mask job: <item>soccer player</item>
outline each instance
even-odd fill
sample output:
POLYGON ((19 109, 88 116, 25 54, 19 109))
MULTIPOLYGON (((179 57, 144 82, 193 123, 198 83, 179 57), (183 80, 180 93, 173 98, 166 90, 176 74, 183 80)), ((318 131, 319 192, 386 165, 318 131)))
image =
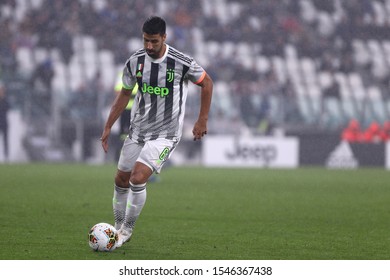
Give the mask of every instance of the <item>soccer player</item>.
POLYGON ((128 136, 123 144, 116 175, 113 199, 113 207, 115 222, 119 237, 116 247, 120 247, 131 238, 136 221, 141 212, 146 200, 146 184, 149 178, 154 172, 159 173, 164 163, 171 155, 181 138, 189 80, 200 87, 200 108, 198 118, 192 129, 194 140, 200 140, 207 132, 207 122, 212 96, 213 84, 212 80, 202 67, 191 57, 177 50, 166 43, 166 22, 161 18, 154 15, 145 21, 142 28, 144 48, 137 51, 126 61, 123 71, 123 85, 112 106, 101 137, 102 147, 106 153, 108 149, 108 140, 112 126, 126 107, 134 87, 138 83, 138 91, 131 111, 131 122, 128 136))

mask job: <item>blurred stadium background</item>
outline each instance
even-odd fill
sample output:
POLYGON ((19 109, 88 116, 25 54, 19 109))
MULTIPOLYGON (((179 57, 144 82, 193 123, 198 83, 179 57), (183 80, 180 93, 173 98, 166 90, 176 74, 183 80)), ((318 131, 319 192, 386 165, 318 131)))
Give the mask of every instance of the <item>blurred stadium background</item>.
MULTIPOLYGON (((130 54, 142 46, 141 26, 145 18, 152 14, 157 14, 165 18, 168 24, 168 43, 192 55, 208 72, 215 82, 213 103, 209 126, 210 135, 256 139, 266 136, 276 139, 293 137, 299 140, 295 165, 325 165, 331 161, 336 166, 354 167, 358 165, 389 166, 389 153, 384 138, 375 142, 344 145, 341 141, 343 131, 352 120, 358 121, 364 131, 374 122, 382 127, 390 118, 390 0, 280 0, 215 0, 211 1, 137 0, 122 1, 118 0, 1 0, 0 6, 0 79, 5 88, 11 108, 8 112, 9 134, 9 162, 47 161, 52 162, 90 162, 95 163, 114 162, 114 153, 104 157, 97 141, 114 95, 113 87, 119 71, 130 54)), ((201 163, 200 143, 193 143, 190 136, 193 122, 197 115, 197 88, 190 86, 183 143, 174 158, 178 164, 201 163)), ((249 143, 245 150, 259 152, 263 144, 249 143)), ((3 145, 4 139, 0 137, 0 162, 6 162, 3 145)), ((283 145, 275 148, 283 150, 283 145)))

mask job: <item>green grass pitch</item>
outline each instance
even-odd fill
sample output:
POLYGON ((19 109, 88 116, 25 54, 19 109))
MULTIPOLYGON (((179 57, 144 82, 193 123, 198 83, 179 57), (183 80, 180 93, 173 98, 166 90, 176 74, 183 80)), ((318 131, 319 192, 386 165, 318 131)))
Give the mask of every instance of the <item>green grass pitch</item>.
POLYGON ((112 204, 114 165, 96 166, 64 164, 23 164, 19 165, 0 165, 0 260, 117 260, 126 259, 149 260, 308 260, 369 260, 390 259, 390 172, 382 169, 332 170, 317 168, 302 168, 294 170, 262 169, 227 169, 192 167, 174 167, 163 170, 160 182, 148 184, 148 199, 136 226, 131 242, 110 253, 93 252, 87 244, 87 233, 91 226, 99 222, 113 223, 112 204))

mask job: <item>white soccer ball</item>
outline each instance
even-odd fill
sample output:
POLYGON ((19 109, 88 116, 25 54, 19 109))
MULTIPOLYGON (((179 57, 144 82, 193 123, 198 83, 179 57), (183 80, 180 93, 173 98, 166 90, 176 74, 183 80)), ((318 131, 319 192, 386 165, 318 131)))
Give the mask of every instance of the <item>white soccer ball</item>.
POLYGON ((98 223, 91 228, 88 234, 89 246, 95 251, 113 251, 116 247, 116 243, 118 239, 118 234, 116 229, 111 225, 107 223, 98 223))

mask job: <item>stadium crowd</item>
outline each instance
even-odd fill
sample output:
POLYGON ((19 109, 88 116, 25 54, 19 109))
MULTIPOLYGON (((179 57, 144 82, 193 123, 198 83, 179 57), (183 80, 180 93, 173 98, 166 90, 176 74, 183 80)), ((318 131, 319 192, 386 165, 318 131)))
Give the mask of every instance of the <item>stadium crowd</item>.
MULTIPOLYGON (((219 133, 241 133, 243 129, 252 133, 271 134, 274 127, 280 127, 293 131, 297 129, 325 129, 341 132, 353 118, 366 128, 374 121, 380 125, 390 119, 390 32, 390 0, 333 0, 329 1, 315 0, 261 0, 176 1, 128 0, 97 1, 87 0, 5 0, 0 3, 0 79, 6 86, 11 106, 22 110, 27 122, 32 121, 31 115, 52 116, 54 102, 62 120, 83 121, 93 127, 101 126, 102 110, 112 101, 114 78, 123 62, 134 49, 142 46, 139 24, 151 14, 158 14, 165 18, 169 26, 168 43, 181 49, 185 49, 204 65, 216 83, 211 122, 212 131, 219 133), (101 62, 96 61, 100 54, 105 54, 108 59, 101 62)), ((194 118, 196 114, 188 105, 188 118, 194 118)), ((188 102, 197 102, 190 96, 188 102)))

